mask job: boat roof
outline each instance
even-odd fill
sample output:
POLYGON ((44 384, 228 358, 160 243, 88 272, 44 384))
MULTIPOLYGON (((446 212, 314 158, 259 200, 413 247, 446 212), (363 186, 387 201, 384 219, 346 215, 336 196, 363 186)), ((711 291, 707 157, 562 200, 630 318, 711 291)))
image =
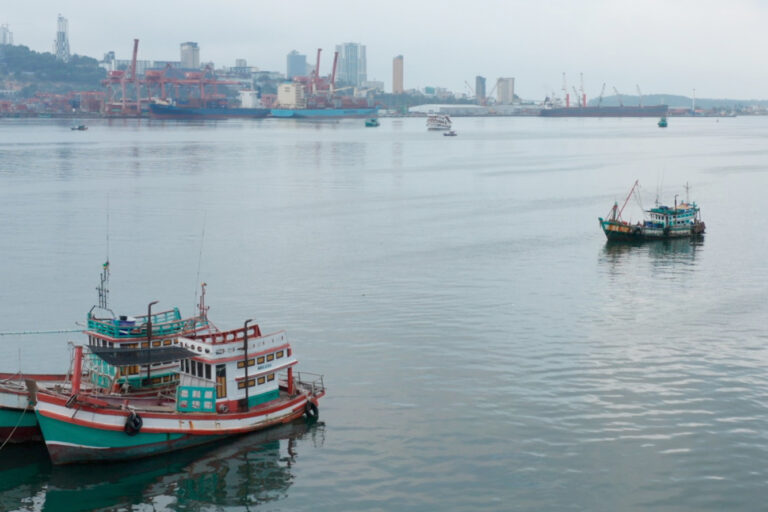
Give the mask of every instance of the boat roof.
POLYGON ((175 346, 154 348, 150 349, 120 348, 103 347, 89 346, 89 351, 109 364, 113 366, 123 366, 142 365, 187 359, 195 356, 195 353, 182 347, 175 346))
POLYGON ((661 213, 677 212, 681 212, 693 210, 697 210, 698 208, 695 202, 691 204, 687 203, 680 203, 675 206, 670 207, 665 205, 659 205, 646 211, 650 212, 661 213))

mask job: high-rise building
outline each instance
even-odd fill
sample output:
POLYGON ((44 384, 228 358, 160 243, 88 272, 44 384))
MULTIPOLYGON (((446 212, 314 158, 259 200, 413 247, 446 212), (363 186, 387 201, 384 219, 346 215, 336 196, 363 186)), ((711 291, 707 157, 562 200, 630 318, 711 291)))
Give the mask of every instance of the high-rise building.
POLYGON ((344 43, 336 46, 336 50, 339 54, 338 68, 336 77, 338 82, 358 87, 367 80, 366 47, 358 43, 344 43))
POLYGON ((476 100, 478 104, 484 104, 486 99, 486 78, 478 75, 475 80, 475 92, 476 100))
POLYGON ((497 89, 497 102, 501 104, 512 104, 514 101, 514 78, 498 78, 496 87, 497 89))
POLYGON ((54 42, 54 54, 57 60, 68 62, 70 58, 70 51, 68 37, 68 20, 59 14, 57 21, 57 29, 56 38, 54 42))
POLYGON ((305 76, 307 72, 307 66, 306 55, 300 54, 295 50, 294 50, 287 54, 286 63, 286 76, 289 80, 296 76, 305 76))
POLYGON ((186 42, 180 44, 180 59, 182 68, 196 69, 200 68, 200 63, 199 48, 197 42, 186 42))
POLYGON ((13 45, 13 35, 9 28, 7 24, 0 25, 0 45, 13 45))
POLYGON ((402 55, 397 55, 393 60, 393 81, 392 90, 393 94, 404 94, 404 63, 402 55))

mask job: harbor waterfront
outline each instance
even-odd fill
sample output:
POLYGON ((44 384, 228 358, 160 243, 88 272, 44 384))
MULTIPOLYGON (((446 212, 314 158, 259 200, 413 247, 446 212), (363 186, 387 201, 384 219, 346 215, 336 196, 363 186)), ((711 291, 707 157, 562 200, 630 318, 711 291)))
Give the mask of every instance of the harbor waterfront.
MULTIPOLYGON (((129 463, 53 467, 42 445, 6 445, 0 451, 0 510, 53 511, 82 502, 82 510, 477 510, 711 511, 762 509, 768 494, 764 461, 768 448, 768 334, 765 327, 768 263, 764 238, 768 217, 759 213, 768 183, 768 117, 680 118, 661 131, 655 118, 454 118, 455 139, 424 128, 424 118, 381 118, 377 130, 366 129, 362 120, 231 119, 222 121, 88 120, 88 131, 72 131, 71 120, 8 119, 0 121, 0 317, 2 373, 62 373, 68 368, 74 344, 88 344, 83 333, 48 333, 84 328, 76 323, 95 300, 95 269, 109 257, 111 303, 138 313, 156 299, 158 311, 178 306, 185 317, 194 314, 202 281, 212 316, 220 326, 235 326, 252 317, 266 333, 286 328, 302 368, 321 369, 329 392, 323 399, 320 424, 293 425, 129 463), (643 206, 650 209, 657 194, 668 204, 687 182, 708 226, 702 237, 629 244, 608 243, 596 223, 637 179, 642 185, 643 206)), ((628 208, 621 215, 631 224, 640 219, 628 208)))

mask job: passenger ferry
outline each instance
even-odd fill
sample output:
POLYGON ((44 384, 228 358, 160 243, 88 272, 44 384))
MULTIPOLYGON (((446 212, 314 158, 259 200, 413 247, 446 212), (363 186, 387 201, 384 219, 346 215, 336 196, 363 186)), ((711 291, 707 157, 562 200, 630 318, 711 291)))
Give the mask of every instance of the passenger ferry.
POLYGON ((446 114, 428 114, 426 124, 428 130, 450 130, 452 122, 450 117, 446 114))

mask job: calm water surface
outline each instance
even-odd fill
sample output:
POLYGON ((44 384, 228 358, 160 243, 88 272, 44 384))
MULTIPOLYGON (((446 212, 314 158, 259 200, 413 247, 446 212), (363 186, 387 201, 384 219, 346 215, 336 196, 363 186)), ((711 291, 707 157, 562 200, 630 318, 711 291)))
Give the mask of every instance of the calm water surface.
MULTIPOLYGON (((455 119, 456 138, 427 132, 421 119, 383 119, 381 127, 364 129, 361 122, 229 121, 193 124, 141 121, 92 122, 87 132, 70 132, 68 122, 8 120, 0 122, 0 332, 76 329, 95 300, 100 264, 109 256, 112 270, 110 305, 121 313, 139 314, 151 300, 192 313, 199 282, 207 282, 211 318, 221 328, 232 328, 253 317, 266 332, 287 328, 303 370, 324 374, 329 393, 320 405, 323 424, 256 435, 190 451, 128 464, 51 468, 43 449, 13 446, 0 451, 0 509, 27 511, 92 510, 387 510, 569 510, 622 511, 760 510, 768 498, 768 351, 766 341, 768 215, 764 214, 768 174, 768 118, 673 119, 664 131, 651 119, 505 119, 455 119), (607 245, 596 220, 623 199, 635 179, 641 180, 643 205, 684 198, 687 181, 709 228, 703 240, 628 246, 607 245)), ((0 335, 3 371, 63 371, 69 362, 68 341, 83 343, 82 334, 0 335)), ((636 219, 640 207, 631 200, 625 214, 636 219)))

